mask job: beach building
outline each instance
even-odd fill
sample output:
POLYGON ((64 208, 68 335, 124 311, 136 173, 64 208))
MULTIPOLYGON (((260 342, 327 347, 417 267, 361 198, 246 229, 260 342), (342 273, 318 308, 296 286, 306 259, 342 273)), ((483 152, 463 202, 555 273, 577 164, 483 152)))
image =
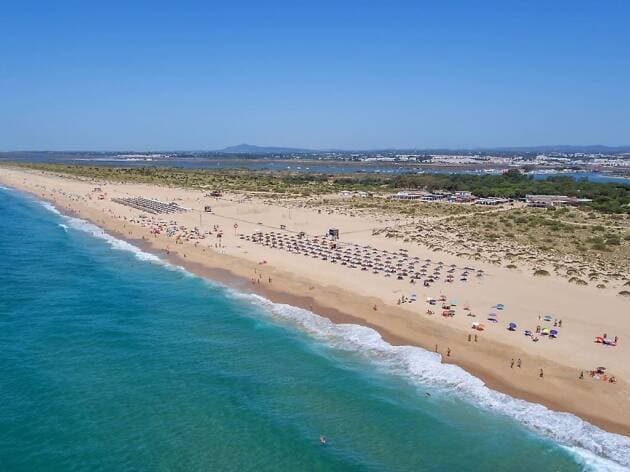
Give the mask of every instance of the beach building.
POLYGON ((510 202, 510 199, 505 198, 493 197, 489 197, 487 198, 480 198, 475 201, 476 204, 490 206, 495 206, 508 203, 510 202))
POLYGON ((424 198, 427 194, 426 194, 422 192, 415 192, 401 191, 391 196, 392 199, 397 200, 420 200, 424 198))
POLYGON ((562 206, 568 205, 575 206, 593 201, 589 199, 557 195, 534 195, 528 194, 525 198, 528 207, 546 208, 562 206))
POLYGON ((474 201, 476 198, 471 192, 467 191, 458 191, 448 197, 450 201, 461 203, 474 201))
POLYGON ((449 197, 449 194, 436 193, 434 194, 430 193, 422 196, 421 201, 428 202, 443 200, 449 197))

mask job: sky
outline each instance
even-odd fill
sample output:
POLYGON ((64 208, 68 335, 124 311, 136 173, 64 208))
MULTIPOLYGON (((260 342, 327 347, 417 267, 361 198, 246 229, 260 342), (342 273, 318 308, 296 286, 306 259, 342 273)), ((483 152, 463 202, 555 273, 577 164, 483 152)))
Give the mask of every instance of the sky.
POLYGON ((294 0, 280 1, 54 1, 5 0, 0 7, 0 150, 210 150, 241 143, 322 149, 449 148, 570 144, 630 145, 630 1, 535 0, 423 1, 294 0))

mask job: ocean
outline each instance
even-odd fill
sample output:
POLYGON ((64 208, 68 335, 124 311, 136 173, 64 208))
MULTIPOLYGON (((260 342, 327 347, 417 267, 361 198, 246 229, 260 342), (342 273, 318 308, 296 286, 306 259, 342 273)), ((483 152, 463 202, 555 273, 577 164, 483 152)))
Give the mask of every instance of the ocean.
POLYGON ((62 215, 51 206, 16 191, 0 187, 0 471, 8 471, 438 471, 532 471, 627 470, 630 465, 630 438, 605 432, 569 414, 561 414, 487 389, 481 381, 454 366, 441 364, 436 354, 417 348, 390 346, 368 327, 338 325, 305 310, 278 304, 195 276, 106 233, 86 221, 62 215), (328 443, 320 446, 319 435, 326 435, 328 443))

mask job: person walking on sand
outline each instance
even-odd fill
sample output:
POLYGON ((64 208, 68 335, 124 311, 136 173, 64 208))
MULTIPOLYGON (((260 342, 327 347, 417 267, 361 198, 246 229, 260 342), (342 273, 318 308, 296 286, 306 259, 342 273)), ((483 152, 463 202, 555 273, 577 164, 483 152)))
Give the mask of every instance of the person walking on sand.
POLYGON ((582 380, 584 379, 584 373, 582 370, 579 376, 579 379, 582 380))
POLYGON ((541 368, 539 373, 539 377, 542 379, 544 377, 544 373, 542 368, 541 368))
POLYGON ((474 336, 474 341, 477 342, 478 342, 478 337, 476 333, 474 336))
POLYGON ((447 357, 450 357, 451 351, 450 347, 448 347, 447 350, 447 357))
POLYGON ((517 363, 517 367, 520 368, 521 368, 521 365, 522 363, 520 358, 518 358, 517 363))
POLYGON ((514 367, 514 363, 515 363, 514 359, 512 357, 510 367, 512 368, 514 367))
POLYGON ((468 342, 471 342, 472 338, 472 335, 470 334, 468 334, 468 342))

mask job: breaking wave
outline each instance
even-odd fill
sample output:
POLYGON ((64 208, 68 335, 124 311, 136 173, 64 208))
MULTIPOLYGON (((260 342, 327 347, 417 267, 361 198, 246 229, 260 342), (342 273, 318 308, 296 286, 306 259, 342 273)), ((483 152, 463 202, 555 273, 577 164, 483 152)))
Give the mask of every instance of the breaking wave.
MULTIPOLYGON (((515 398, 488 388, 481 379, 475 377, 456 365, 442 363, 440 355, 415 346, 395 346, 384 341, 379 333, 371 328, 352 324, 336 324, 328 319, 307 310, 284 304, 277 304, 255 294, 247 294, 229 289, 231 296, 262 306, 272 319, 286 323, 328 346, 338 350, 356 353, 387 371, 404 378, 416 385, 435 388, 481 408, 510 417, 537 434, 551 439, 567 449, 586 470, 611 471, 630 471, 630 437, 607 432, 587 422, 572 414, 552 411, 542 405, 515 398)), ((140 260, 161 265, 171 270, 181 271, 190 276, 195 276, 183 268, 172 264, 127 242, 111 236, 98 226, 81 219, 63 215, 52 205, 46 202, 39 202, 47 209, 63 218, 71 228, 82 231, 107 242, 113 249, 130 252, 140 260)))
POLYGON ((529 430, 551 439, 563 446, 585 467, 592 470, 620 471, 630 469, 630 437, 607 432, 569 413, 555 412, 542 405, 515 398, 489 388, 481 380, 455 365, 442 363, 440 355, 415 346, 395 346, 384 341, 379 333, 372 328, 351 324, 338 324, 307 310, 288 305, 274 303, 257 295, 232 292, 236 297, 248 299, 254 303, 263 305, 272 318, 289 324, 328 346, 338 350, 356 353, 386 371, 402 377, 419 386, 435 388, 481 408, 507 416, 526 426, 529 430))

